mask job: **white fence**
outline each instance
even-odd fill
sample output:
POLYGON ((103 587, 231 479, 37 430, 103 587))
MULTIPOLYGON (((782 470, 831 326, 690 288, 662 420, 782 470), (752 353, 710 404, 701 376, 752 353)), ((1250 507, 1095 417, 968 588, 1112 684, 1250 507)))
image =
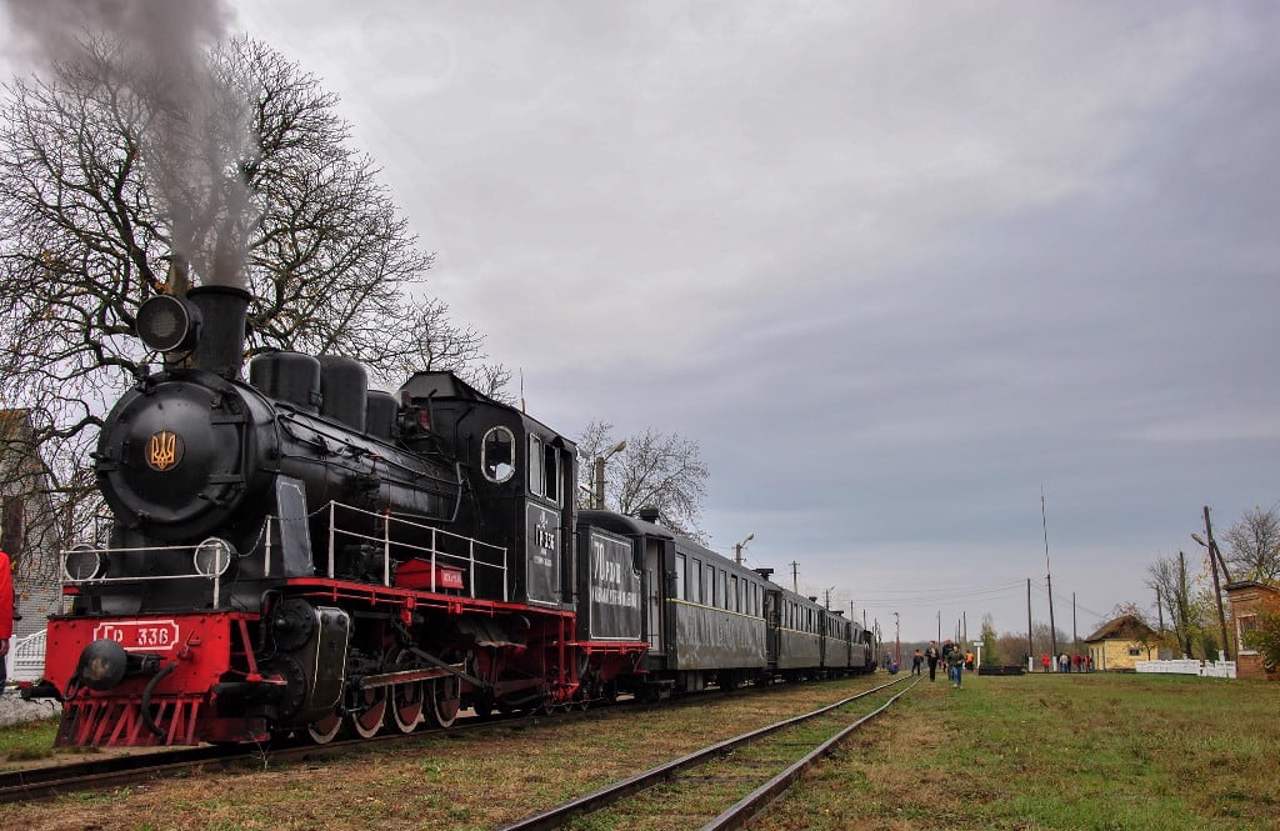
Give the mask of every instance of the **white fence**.
POLYGON ((1138 673, 1150 673, 1177 674, 1236 679, 1236 664, 1232 661, 1201 661, 1193 659, 1135 661, 1135 668, 1138 673))
POLYGON ((5 656, 7 679, 10 683, 20 681, 37 681, 43 675, 46 644, 46 630, 42 630, 27 637, 11 640, 9 653, 5 656))

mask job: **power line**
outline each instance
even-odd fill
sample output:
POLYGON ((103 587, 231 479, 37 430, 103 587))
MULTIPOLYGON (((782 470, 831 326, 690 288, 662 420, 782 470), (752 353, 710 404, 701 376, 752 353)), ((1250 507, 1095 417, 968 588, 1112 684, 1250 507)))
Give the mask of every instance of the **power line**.
POLYGON ((968 591, 975 591, 1023 585, 1023 578, 1007 583, 962 586, 949 586, 932 589, 876 589, 866 590, 868 595, 905 594, 914 595, 936 593, 954 593, 968 591))

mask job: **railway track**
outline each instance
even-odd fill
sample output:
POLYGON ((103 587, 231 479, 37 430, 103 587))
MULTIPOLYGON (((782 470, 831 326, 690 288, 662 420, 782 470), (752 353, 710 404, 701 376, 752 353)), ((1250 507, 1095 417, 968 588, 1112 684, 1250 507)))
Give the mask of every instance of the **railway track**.
MULTIPOLYGON (((500 831, 545 831, 562 827, 577 817, 598 812, 630 798, 642 799, 645 791, 682 773, 710 762, 774 734, 826 717, 838 717, 839 710, 849 704, 908 681, 911 676, 904 676, 812 711, 780 721, 711 745, 553 808, 504 827, 500 831)), ((878 707, 847 725, 751 792, 703 826, 703 831, 724 831, 741 828, 800 776, 803 771, 827 754, 858 728, 889 708, 895 701, 916 685, 916 681, 897 692, 878 707)), ((710 776, 700 776, 697 783, 705 786, 710 776)), ((733 779, 741 779, 740 773, 735 772, 733 779)))
MULTIPOLYGON (((215 768, 224 769, 250 762, 266 764, 299 759, 322 758, 359 750, 420 740, 442 733, 455 733, 546 720, 548 716, 537 714, 517 714, 508 716, 495 715, 485 720, 476 716, 462 717, 449 729, 432 728, 419 730, 409 734, 387 733, 368 739, 339 740, 323 745, 304 743, 255 747, 204 746, 50 766, 0 773, 0 804, 47 799, 61 794, 114 787, 215 768)), ((792 685, 772 685, 759 688, 752 687, 728 693, 714 688, 673 701, 647 703, 632 699, 618 702, 618 706, 645 710, 655 707, 677 707, 695 703, 704 696, 715 695, 749 696, 787 688, 792 685)), ((613 707, 607 706, 583 711, 570 711, 559 714, 551 723, 562 723, 609 712, 613 707)))

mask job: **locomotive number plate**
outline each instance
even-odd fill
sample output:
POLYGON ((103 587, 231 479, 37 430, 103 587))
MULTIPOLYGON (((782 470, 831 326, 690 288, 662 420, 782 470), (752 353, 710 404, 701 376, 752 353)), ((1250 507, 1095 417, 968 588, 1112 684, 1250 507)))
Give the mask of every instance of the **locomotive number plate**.
POLYGON ((127 651, 168 651, 175 648, 179 639, 179 627, 175 620, 138 620, 134 621, 116 621, 100 623, 94 628, 93 635, 94 639, 104 639, 114 641, 127 651))

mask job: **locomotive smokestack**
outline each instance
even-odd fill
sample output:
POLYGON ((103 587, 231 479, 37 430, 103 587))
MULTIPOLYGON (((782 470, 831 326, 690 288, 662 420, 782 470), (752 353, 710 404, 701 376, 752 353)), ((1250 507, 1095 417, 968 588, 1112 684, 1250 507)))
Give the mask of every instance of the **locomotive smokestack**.
POLYGON ((201 325, 193 357, 193 367, 231 378, 238 378, 243 362, 247 316, 251 295, 243 289, 224 285, 208 285, 190 289, 186 298, 200 310, 201 325))

